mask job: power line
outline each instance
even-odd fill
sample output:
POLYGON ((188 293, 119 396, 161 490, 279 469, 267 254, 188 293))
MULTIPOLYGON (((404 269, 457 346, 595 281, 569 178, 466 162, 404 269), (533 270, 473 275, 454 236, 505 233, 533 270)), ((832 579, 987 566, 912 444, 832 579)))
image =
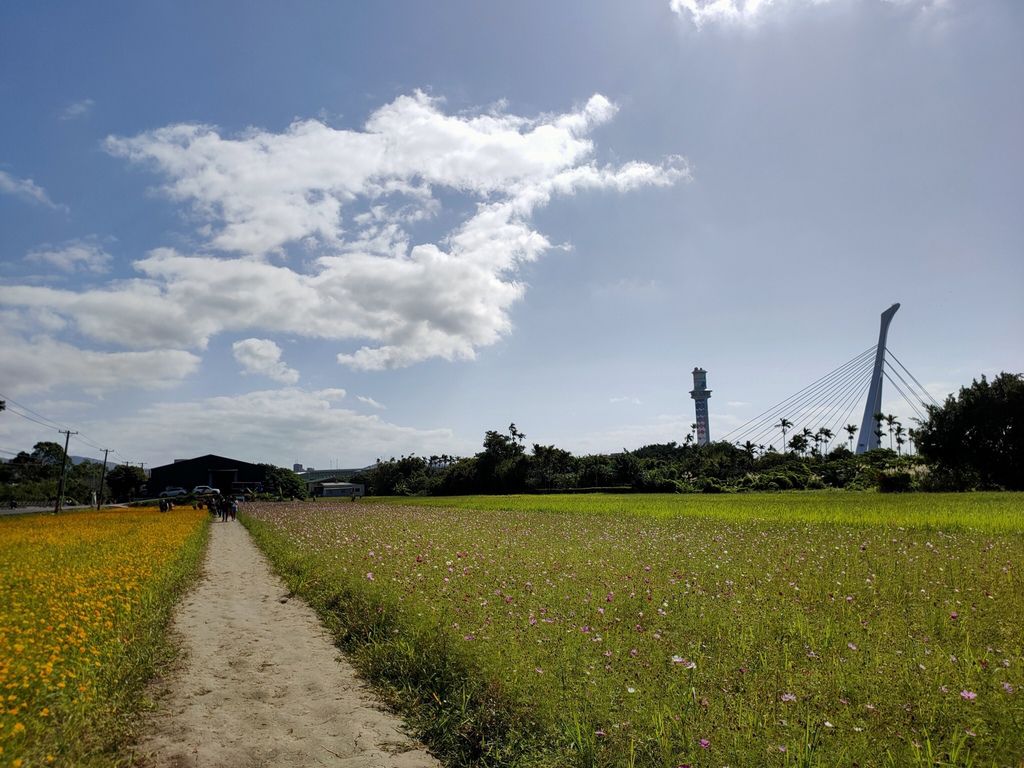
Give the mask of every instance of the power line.
POLYGON ((51 430, 60 431, 59 427, 49 424, 13 409, 7 408, 8 411, 13 414, 51 430))
POLYGON ((51 424, 47 426, 51 426, 55 429, 59 429, 61 425, 57 422, 14 400, 4 393, 0 393, 0 397, 6 400, 7 402, 16 406, 22 410, 34 415, 36 417, 50 423, 51 424))

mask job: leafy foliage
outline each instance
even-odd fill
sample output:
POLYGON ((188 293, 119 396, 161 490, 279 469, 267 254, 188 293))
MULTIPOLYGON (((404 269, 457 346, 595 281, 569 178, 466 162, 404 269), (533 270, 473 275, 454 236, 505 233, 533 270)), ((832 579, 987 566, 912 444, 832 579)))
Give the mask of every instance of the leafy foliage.
POLYGON ((949 396, 943 405, 929 407, 928 418, 916 433, 916 439, 921 453, 935 469, 933 483, 954 489, 989 488, 1024 489, 1024 375, 1003 372, 990 382, 984 377, 961 389, 957 397, 949 396))
POLYGON ((302 499, 306 498, 306 486, 302 479, 292 470, 268 464, 258 464, 265 474, 263 482, 265 490, 281 498, 289 498, 302 499))

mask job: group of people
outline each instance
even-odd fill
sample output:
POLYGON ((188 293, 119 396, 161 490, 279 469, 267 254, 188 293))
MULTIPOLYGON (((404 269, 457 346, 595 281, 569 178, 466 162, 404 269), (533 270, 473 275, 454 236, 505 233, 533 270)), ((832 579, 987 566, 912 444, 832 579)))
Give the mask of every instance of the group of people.
MULTIPOLYGON (((221 522, 225 522, 229 520, 236 520, 238 508, 237 500, 221 495, 217 495, 207 499, 206 504, 212 514, 218 517, 221 522)), ((203 503, 200 502, 200 508, 203 503)))
POLYGON ((161 498, 159 501, 159 506, 160 512, 168 512, 174 508, 173 502, 169 499, 165 499, 161 498))

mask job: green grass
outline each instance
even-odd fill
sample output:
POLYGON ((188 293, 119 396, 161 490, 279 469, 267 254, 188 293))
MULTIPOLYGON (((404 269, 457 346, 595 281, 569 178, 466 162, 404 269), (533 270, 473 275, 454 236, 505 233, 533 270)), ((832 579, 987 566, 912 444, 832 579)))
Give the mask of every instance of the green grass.
POLYGON ((698 517, 726 519, 730 521, 767 521, 901 526, 920 528, 949 529, 971 528, 994 532, 1024 532, 1024 494, 1002 493, 886 494, 840 491, 799 491, 801 492, 689 495, 653 494, 599 494, 430 497, 369 499, 365 502, 480 510, 627 515, 660 518, 698 517))
POLYGON ((1018 765, 1024 755, 1024 591, 1020 573, 1024 557, 1021 495, 997 494, 906 496, 813 493, 728 496, 527 496, 254 506, 244 520, 291 586, 312 601, 363 673, 379 684, 433 747, 453 765, 608 766, 1018 765))

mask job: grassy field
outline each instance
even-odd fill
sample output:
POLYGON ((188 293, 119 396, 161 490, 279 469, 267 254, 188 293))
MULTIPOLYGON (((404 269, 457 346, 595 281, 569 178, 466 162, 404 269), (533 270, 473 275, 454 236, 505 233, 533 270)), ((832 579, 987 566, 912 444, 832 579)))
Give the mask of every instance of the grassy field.
POLYGON ((128 511, 70 512, 62 514, 0 517, 0 765, 22 768, 44 765, 111 765, 124 763, 123 747, 141 703, 142 689, 160 655, 166 651, 163 631, 181 587, 197 572, 207 530, 207 514, 184 509, 161 515, 155 508, 128 511))
POLYGON ((803 493, 731 496, 535 496, 255 505, 244 520, 290 584, 316 606, 364 673, 383 686, 432 746, 455 764, 555 766, 1021 765, 1024 751, 1024 497, 1005 493, 949 496, 803 493))

